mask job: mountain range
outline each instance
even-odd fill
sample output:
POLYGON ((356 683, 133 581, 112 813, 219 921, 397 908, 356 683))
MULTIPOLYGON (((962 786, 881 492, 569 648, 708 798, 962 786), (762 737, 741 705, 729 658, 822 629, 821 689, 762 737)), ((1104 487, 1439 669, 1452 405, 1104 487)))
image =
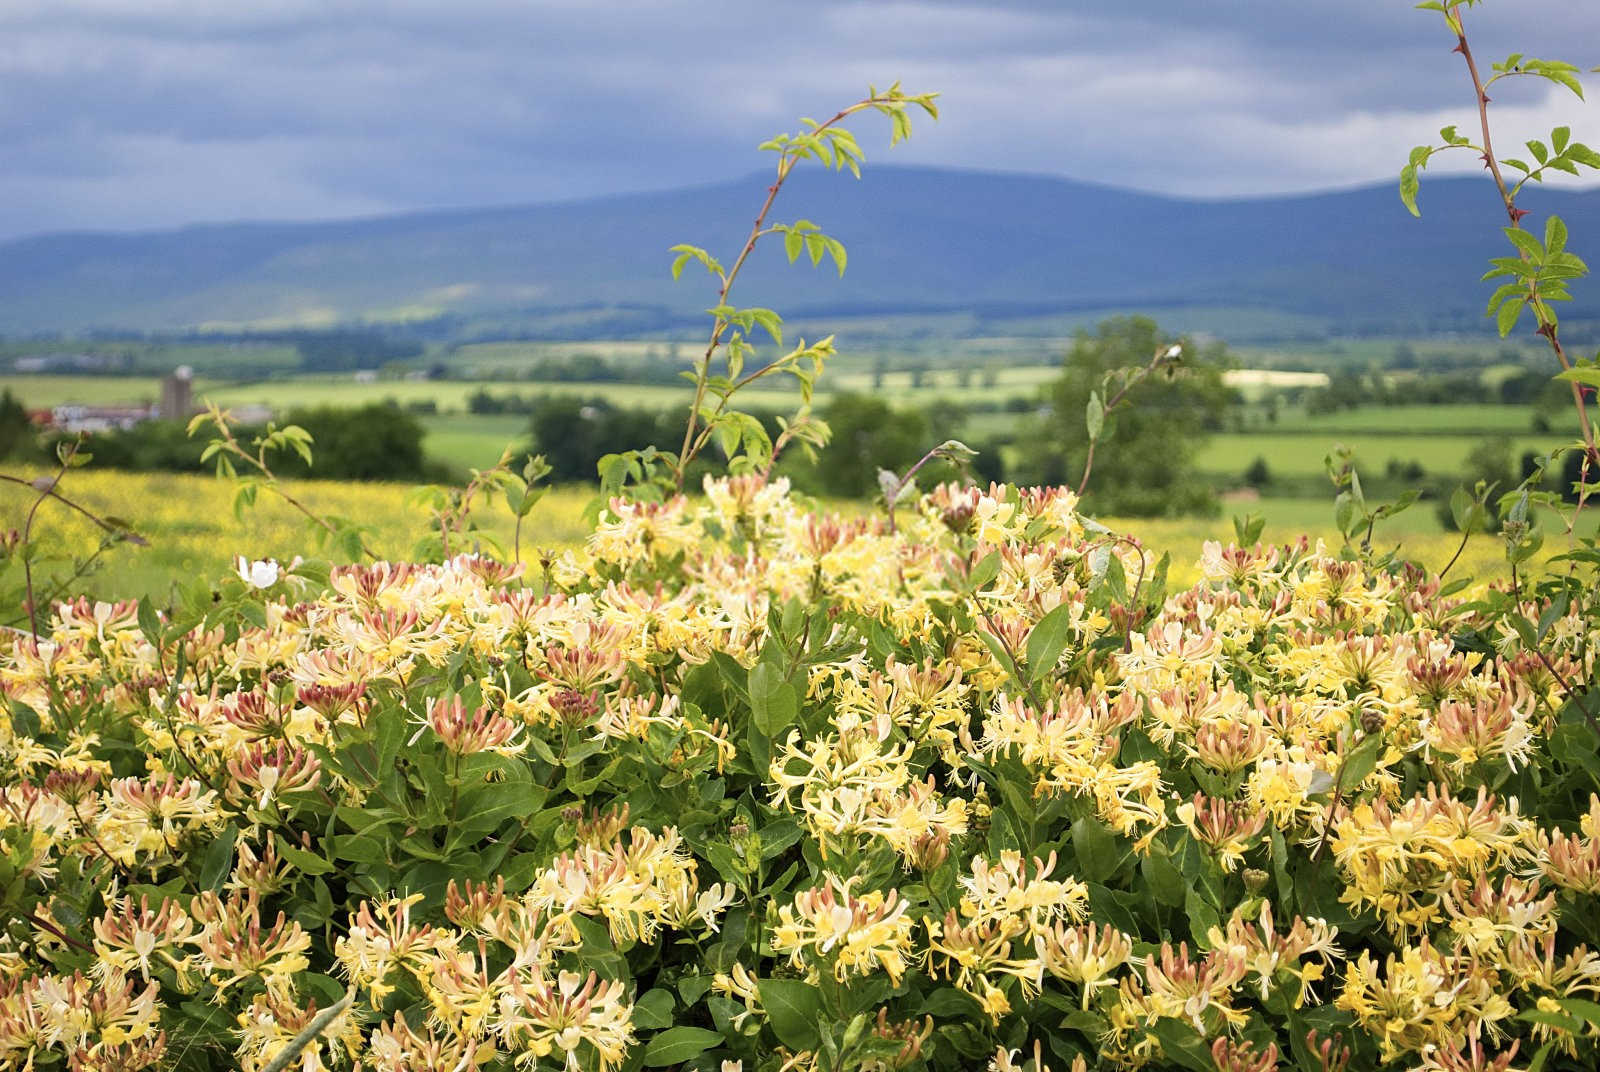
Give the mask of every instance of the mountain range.
MULTIPOLYGON (((969 314, 993 318, 1047 317, 1077 310, 1227 308, 1278 314, 1334 332, 1483 329, 1482 307, 1492 285, 1478 282, 1486 258, 1508 250, 1497 196, 1486 178, 1423 178, 1420 220, 1407 214, 1391 184, 1306 195, 1208 200, 1176 198, 1050 177, 914 167, 869 166, 859 181, 817 168, 797 170, 777 202, 772 221, 814 220, 849 248, 848 271, 786 264, 779 237, 760 246, 732 299, 807 317, 969 314)), ((764 173, 704 186, 525 206, 424 212, 329 222, 204 224, 156 232, 44 234, 0 243, 0 335, 121 328, 147 331, 486 320, 505 325, 572 322, 581 311, 630 310, 636 321, 670 323, 700 315, 716 298, 710 279, 692 263, 676 283, 669 274, 672 244, 694 242, 731 264, 771 180, 764 173)), ((1585 237, 1600 233, 1600 192, 1532 189, 1523 196, 1536 232, 1542 212, 1561 213, 1581 254, 1585 237)), ((1579 286, 1580 307, 1595 291, 1579 286)))

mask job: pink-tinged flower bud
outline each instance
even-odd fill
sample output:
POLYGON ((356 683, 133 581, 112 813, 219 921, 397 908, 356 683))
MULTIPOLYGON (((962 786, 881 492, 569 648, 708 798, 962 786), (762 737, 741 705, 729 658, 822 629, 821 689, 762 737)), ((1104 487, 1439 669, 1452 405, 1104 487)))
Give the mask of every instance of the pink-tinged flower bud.
POLYGON ((446 749, 457 755, 468 755, 488 751, 516 751, 510 745, 522 729, 521 725, 491 711, 488 707, 479 707, 469 717, 459 697, 436 700, 431 707, 429 725, 446 749))
POLYGON ((320 762, 302 747, 281 742, 271 746, 266 742, 256 742, 229 760, 227 766, 231 779, 227 792, 228 799, 235 802, 253 797, 257 808, 264 809, 274 799, 288 793, 313 790, 320 782, 320 762))
POLYGON ((1274 1072, 1278 1067, 1278 1049, 1275 1043, 1269 1043, 1265 1051, 1257 1054, 1253 1043, 1246 1040, 1235 1041, 1224 1036, 1215 1040, 1211 1048, 1212 1057, 1219 1072, 1274 1072))

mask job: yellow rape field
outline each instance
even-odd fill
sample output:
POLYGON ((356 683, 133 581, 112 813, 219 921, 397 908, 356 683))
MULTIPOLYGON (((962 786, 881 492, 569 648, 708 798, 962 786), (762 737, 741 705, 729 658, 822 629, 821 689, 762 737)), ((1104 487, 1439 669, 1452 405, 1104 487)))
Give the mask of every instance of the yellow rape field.
MULTIPOLYGON (((197 576, 214 577, 229 569, 236 557, 287 559, 326 556, 301 514, 264 491, 256 507, 234 517, 231 485, 206 475, 96 471, 91 469, 69 473, 62 492, 100 514, 128 519, 150 546, 115 548, 78 588, 101 598, 167 597, 174 583, 197 576)), ((410 559, 429 522, 425 508, 411 501, 413 487, 378 483, 307 481, 284 485, 316 512, 347 517, 372 528, 369 543, 378 554, 391 559, 410 559)), ((1136 536, 1156 554, 1171 553, 1171 582, 1186 586, 1199 578, 1197 563, 1205 540, 1233 540, 1232 523, 1224 519, 1105 519, 1113 529, 1136 536)), ((593 496, 587 488, 552 490, 523 524, 522 556, 530 561, 538 547, 572 547, 584 538, 583 509, 593 496)), ((1456 549, 1457 537, 1438 530, 1425 503, 1379 530, 1379 544, 1386 548, 1399 544, 1405 553, 1434 570, 1442 569, 1456 549)), ((1340 540, 1331 525, 1331 504, 1269 501, 1251 505, 1269 518, 1264 537, 1269 542, 1289 542, 1303 533, 1336 546, 1340 540)), ((51 547, 84 555, 96 546, 96 530, 87 520, 56 503, 48 503, 39 511, 38 533, 51 547)), ((1492 580, 1505 572, 1500 541, 1490 537, 1474 537, 1452 574, 1492 580)), ((0 529, 20 528, 31 496, 21 487, 0 484, 0 529)), ((510 553, 513 524, 501 501, 493 500, 478 512, 480 525, 510 553)), ((1545 552, 1556 555, 1567 548, 1564 539, 1552 534, 1545 552)), ((847 514, 862 511, 863 503, 829 504, 847 514)), ((11 470, 30 479, 38 472, 11 470)))
MULTIPOLYGON (((214 577, 229 569, 236 557, 289 559, 327 556, 303 516, 275 496, 263 490, 256 506, 234 516, 232 486, 207 475, 83 470, 69 473, 61 484, 63 494, 101 515, 126 518, 149 545, 116 547, 103 558, 104 566, 81 584, 82 591, 104 598, 165 597, 174 583, 198 576, 214 577)), ((372 528, 368 543, 377 554, 393 560, 412 558, 415 542, 427 532, 427 509, 410 501, 413 487, 382 483, 290 481, 284 487, 316 513, 341 516, 372 528)), ((582 489, 552 491, 524 523, 522 541, 525 559, 541 546, 568 547, 580 541, 585 531, 581 515, 592 494, 582 489)), ((97 529, 83 517, 52 501, 40 509, 36 532, 50 549, 86 555, 97 546, 97 529)), ((9 483, 0 487, 0 529, 20 528, 32 495, 9 483)), ((487 533, 511 548, 512 522, 502 501, 488 503, 479 516, 487 533)))

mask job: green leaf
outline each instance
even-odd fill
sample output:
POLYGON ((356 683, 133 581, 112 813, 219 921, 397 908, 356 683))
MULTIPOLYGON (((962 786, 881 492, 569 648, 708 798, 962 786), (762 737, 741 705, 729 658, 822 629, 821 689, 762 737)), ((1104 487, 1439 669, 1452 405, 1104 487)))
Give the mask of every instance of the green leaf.
POLYGON ((1088 437, 1091 442, 1098 440, 1102 431, 1104 422, 1104 406, 1097 391, 1091 391, 1086 407, 1086 426, 1088 437))
POLYGON ((1591 1024, 1600 1025, 1600 1004, 1588 1000, 1576 998, 1556 998, 1557 1003, 1566 1011, 1581 1018, 1591 1024))
POLYGON ((1181 907, 1186 901, 1186 885, 1183 876, 1166 853, 1156 850, 1145 856, 1140 865, 1141 874, 1158 901, 1171 907, 1181 907))
MULTIPOLYGON (((978 591, 986 587, 998 574, 1001 563, 1000 552, 992 551, 975 565, 970 572, 968 579, 968 585, 972 591, 978 591)), ((1596 370, 1599 376, 1600 370, 1596 370)))
POLYGON ((1077 862, 1075 873, 1088 882, 1100 882, 1115 874, 1130 850, 1125 849, 1115 834, 1096 817, 1085 816, 1076 820, 1071 827, 1071 838, 1077 862))
POLYGON ((1580 165, 1594 169, 1600 169, 1600 154, 1583 143, 1573 143, 1567 150, 1565 154, 1566 158, 1580 165))
POLYGON ((1583 1033, 1583 1021, 1574 1017, 1554 1012, 1548 1012, 1537 1009, 1532 1009, 1521 1012, 1516 1019, 1558 1028, 1564 1031, 1577 1035, 1583 1033))
POLYGON ((239 832, 237 827, 230 824, 207 848, 202 860, 199 878, 200 889, 214 891, 219 890, 231 870, 235 846, 239 832))
POLYGON ((1046 614, 1031 629, 1026 640, 1025 659, 1030 674, 1035 676, 1048 674, 1053 670, 1071 638, 1074 604, 1064 603, 1046 614))
POLYGON ((1545 252, 1544 247, 1535 236, 1526 231, 1519 228, 1506 227, 1502 229, 1509 240, 1523 254, 1537 262, 1544 260, 1545 252))
POLYGON ((661 1067, 682 1064, 724 1041, 721 1034, 700 1028, 683 1026, 669 1029, 652 1037, 642 1053, 642 1064, 647 1067, 661 1067))
POLYGON ((1544 245, 1549 253, 1558 253, 1564 250, 1568 236, 1568 232, 1563 220, 1559 216, 1551 215, 1546 222, 1544 245))
POLYGON ((1499 334, 1502 338, 1508 336, 1515 326, 1521 315, 1525 301, 1505 301, 1500 307, 1495 317, 1499 334))
POLYGON ((1600 366, 1579 366, 1556 374, 1555 379, 1573 382, 1589 386, 1600 387, 1600 366))
POLYGON ((1194 1072, 1215 1072, 1216 1066, 1202 1036, 1188 1024, 1180 1020, 1162 1017, 1154 1022, 1153 1029, 1160 1042, 1164 1055, 1177 1064, 1194 1072))
POLYGON ((1404 205, 1413 216, 1420 217, 1420 211, 1417 204, 1417 197, 1420 186, 1417 173, 1418 169, 1415 164, 1407 164, 1401 171, 1399 187, 1399 195, 1404 205))
POLYGON ((1364 737, 1345 758, 1341 782, 1343 792, 1348 793, 1353 792, 1372 772, 1382 751, 1383 743, 1380 735, 1373 734, 1364 737))
POLYGON ((158 614, 151 600, 146 596, 139 599, 137 607, 137 619, 141 632, 152 645, 161 646, 163 632, 158 614))
POLYGON ((648 1030, 664 1030, 672 1026, 672 1012, 676 1001, 670 992, 657 987, 640 996, 633 1006, 632 1019, 633 1026, 637 1029, 648 1030))
POLYGON ((333 864, 315 854, 292 845, 282 835, 277 835, 276 839, 280 855, 294 868, 308 875, 320 875, 329 873, 334 870, 333 864))
POLYGON ((753 718, 756 727, 769 737, 775 737, 783 730, 798 722, 800 696, 795 687, 783 678, 780 670, 771 663, 761 662, 750 672, 748 684, 753 718))
POLYGON ((782 1043, 795 1051, 815 1049, 820 1039, 820 1027, 823 1016, 822 996, 817 987, 800 980, 767 979, 758 982, 762 1006, 766 1011, 774 1032, 782 1043))
POLYGON ((826 244, 827 248, 835 263, 840 277, 845 273, 847 261, 847 254, 844 245, 838 240, 831 238, 826 238, 826 244))

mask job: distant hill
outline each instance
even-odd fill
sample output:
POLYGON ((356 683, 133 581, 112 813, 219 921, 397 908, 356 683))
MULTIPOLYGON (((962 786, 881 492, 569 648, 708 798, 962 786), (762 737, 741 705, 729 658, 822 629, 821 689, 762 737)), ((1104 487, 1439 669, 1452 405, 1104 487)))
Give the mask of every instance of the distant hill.
MULTIPOLYGON (((1483 260, 1503 248, 1497 202, 1486 179, 1425 180, 1420 221, 1406 214, 1391 184, 1305 196, 1219 200, 1178 199, 1046 177, 871 165, 861 180, 802 167, 780 199, 774 220, 814 219, 850 248, 847 276, 785 264, 777 241, 758 253, 736 299, 807 316, 972 313, 993 317, 1038 317, 1089 309, 1227 307, 1296 315, 1336 331, 1417 331, 1483 327, 1483 260)), ((692 266, 675 285, 668 274, 670 245, 687 240, 731 260, 770 179, 763 174, 709 186, 521 207, 418 213, 362 220, 284 224, 224 224, 133 234, 50 234, 0 243, 0 334, 120 327, 156 331, 210 325, 281 326, 420 319, 452 314, 507 326, 576 323, 589 311, 617 307, 642 330, 698 315, 712 300, 707 278, 692 266)), ((1578 246, 1600 232, 1600 193, 1530 190, 1525 205, 1565 216, 1578 246)))

